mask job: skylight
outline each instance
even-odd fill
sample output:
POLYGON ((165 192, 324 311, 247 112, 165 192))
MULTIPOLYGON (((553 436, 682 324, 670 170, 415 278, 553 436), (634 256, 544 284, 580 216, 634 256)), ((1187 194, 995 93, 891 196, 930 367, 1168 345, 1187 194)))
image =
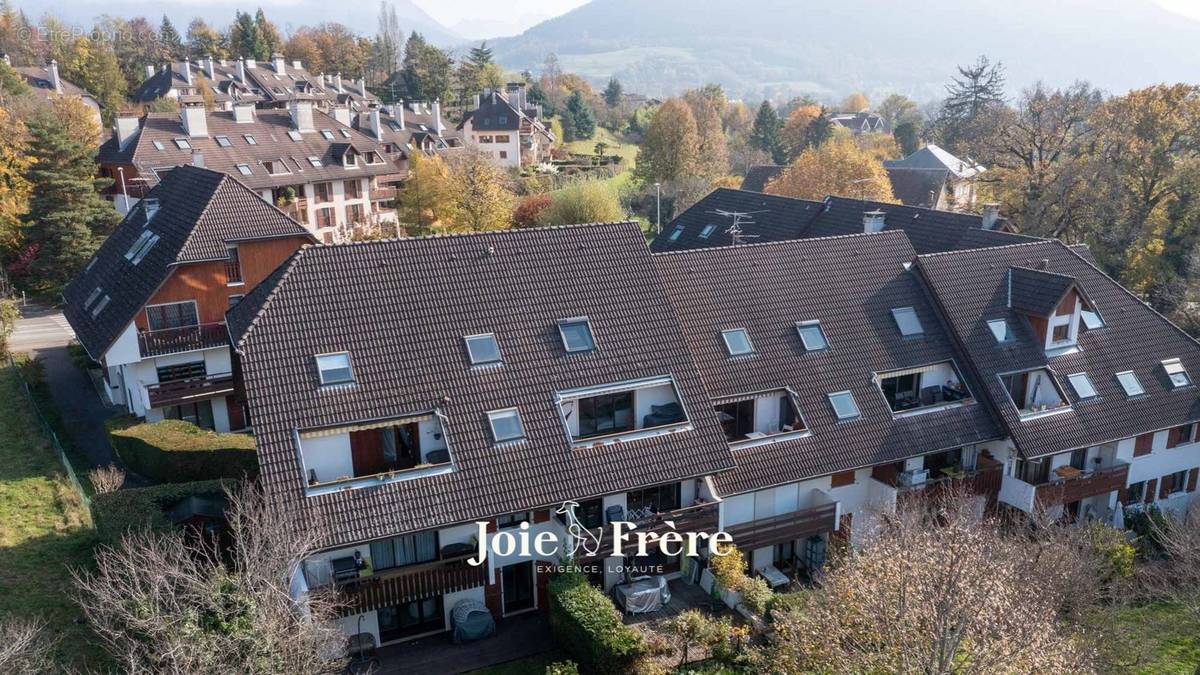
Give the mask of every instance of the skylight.
POLYGON ((729 354, 732 356, 737 356, 750 354, 754 351, 753 346, 745 328, 737 328, 722 331, 722 336, 729 354))
POLYGON ((135 265, 141 262, 160 237, 149 230, 143 230, 139 237, 125 254, 125 258, 135 265))
POLYGON ((1133 371, 1124 371, 1115 375, 1128 397, 1133 397, 1141 395, 1145 393, 1145 391, 1137 377, 1133 371))
POLYGON ((704 239, 708 239, 715 230, 717 225, 709 224, 705 225, 699 235, 699 238, 704 239))
POLYGON ((339 129, 339 130, 341 134, 344 138, 351 138, 351 134, 348 129, 343 128, 339 129))
POLYGON ((220 147, 231 147, 232 144, 228 137, 229 136, 219 135, 214 138, 220 147))
POLYGON ((322 165, 320 158, 317 156, 309 156, 308 159, 309 163, 314 167, 321 167, 322 165))
POLYGON ((669 241, 677 241, 685 229, 681 226, 677 226, 672 232, 669 236, 669 241))
POLYGON ((97 317, 110 302, 110 296, 106 294, 101 298, 92 311, 93 318, 97 317))
POLYGON ((1178 357, 1162 361, 1162 365, 1174 388, 1178 388, 1187 386, 1191 384, 1190 376, 1178 357))
POLYGON ((1008 320, 1001 318, 1001 319, 988 320, 987 324, 993 335, 998 343, 1005 343, 1013 341, 1016 337, 1008 320))
POLYGON ((906 337, 923 334, 923 327, 913 307, 899 307, 891 310, 898 327, 904 337, 906 337))
POLYGON ((246 176, 252 175, 252 172, 248 164, 236 164, 238 170, 241 175, 246 176))
POLYGON ((253 146, 258 144, 254 136, 250 134, 244 134, 243 137, 247 144, 251 145, 253 146))
POLYGON ((1079 399, 1088 399, 1096 397, 1097 393, 1086 371, 1074 374, 1068 375, 1068 379, 1075 391, 1079 399))
POLYGON ((348 351, 315 356, 319 376, 319 380, 322 385, 326 385, 353 382, 354 378, 348 351))
POLYGON ((91 305, 95 302, 102 292, 102 287, 96 287, 89 295, 85 301, 83 308, 86 310, 90 309, 91 305))
POLYGON ((322 129, 320 133, 327 140, 333 140, 334 136, 332 130, 328 129, 322 129))
POLYGON ((1090 330, 1101 328, 1105 325, 1099 314, 1094 311, 1087 309, 1083 309, 1081 312, 1081 318, 1086 328, 1090 330))
POLYGON ((165 149, 164 148, 164 144, 160 141, 156 140, 152 142, 155 149, 160 151, 165 149))
POLYGON ((838 420, 846 420, 856 418, 860 416, 860 412, 852 393, 849 391, 830 393, 828 397, 832 407, 838 420))
POLYGON ((585 317, 560 320, 558 326, 565 348, 567 352, 581 352, 593 350, 595 346, 589 320, 585 317))
POLYGON ((481 365, 502 362, 502 357, 494 334, 489 333, 464 337, 471 365, 481 365))
POLYGON ((177 138, 172 142, 180 149, 190 149, 190 145, 189 141, 185 138, 177 138))
POLYGON ((525 437, 518 409, 511 409, 489 412, 488 417, 493 437, 497 443, 519 439, 525 437))
POLYGON ((294 141, 298 142, 302 141, 302 136, 300 132, 295 130, 289 130, 287 133, 290 138, 294 141))
POLYGON ((824 334, 819 321, 805 321, 796 323, 797 330, 806 350, 811 352, 824 350, 829 347, 828 342, 824 334))

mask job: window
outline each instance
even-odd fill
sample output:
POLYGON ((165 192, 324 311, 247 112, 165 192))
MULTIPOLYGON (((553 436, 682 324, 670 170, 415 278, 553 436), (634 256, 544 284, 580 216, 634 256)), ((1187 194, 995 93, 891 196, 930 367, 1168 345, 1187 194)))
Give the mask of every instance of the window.
POLYGON ((699 234, 699 238, 704 239, 708 239, 715 230, 716 226, 712 224, 706 224, 699 234))
POLYGON ((157 378, 158 382, 163 383, 205 377, 207 374, 206 364, 204 360, 194 362, 165 366, 160 366, 156 368, 157 378))
POLYGON ((634 406, 634 392, 627 391, 578 399, 578 419, 579 429, 578 438, 582 438, 626 432, 635 428, 634 406))
POLYGON ((332 201, 332 197, 333 191, 331 182, 314 183, 314 190, 315 200, 318 202, 327 202, 332 201))
POLYGON ((143 230, 139 237, 125 254, 125 258, 135 265, 142 261, 149 251, 159 239, 159 236, 148 230, 143 230))
POLYGON ((84 310, 90 309, 92 304, 99 298, 102 292, 102 287, 96 287, 89 295, 85 301, 83 305, 84 310))
POLYGON ((585 316, 578 318, 560 320, 558 326, 567 353, 590 351, 594 349, 595 345, 589 321, 585 316))
POLYGON ((163 407, 164 418, 190 422, 198 427, 211 430, 215 429, 212 407, 210 399, 196 402, 163 407))
POLYGON ((497 528, 500 529, 519 526, 522 522, 532 523, 531 513, 526 511, 512 514, 501 515, 497 517, 497 528))
POLYGON ((1177 494, 1185 491, 1187 483, 1187 478, 1188 470, 1185 469, 1172 474, 1170 478, 1170 494, 1177 494))
POLYGON ((147 306, 146 311, 149 329, 153 331, 159 330, 189 327, 198 325, 197 307, 194 301, 180 302, 147 306))
POLYGON ((913 307, 900 307, 891 310, 896 323, 903 336, 908 337, 923 334, 923 327, 913 307))
POLYGON ((1084 326, 1089 330, 1099 329, 1105 325, 1099 314, 1092 310, 1088 309, 1083 309, 1081 312, 1081 316, 1084 326))
POLYGON ((492 333, 464 337, 471 365, 480 365, 503 362, 496 338, 492 333))
POLYGON ((604 508, 602 499, 593 499, 579 503, 575 511, 575 515, 578 521, 586 528, 590 529, 602 526, 604 523, 604 508))
POLYGON ((271 175, 279 175, 290 174, 291 172, 284 161, 281 159, 276 160, 265 160, 261 162, 266 171, 271 175))
POLYGON ((535 593, 534 570, 533 560, 504 566, 500 571, 502 592, 502 599, 503 613, 507 614, 535 607, 535 593))
POLYGON ((489 144, 493 142, 493 137, 489 135, 481 135, 479 138, 479 142, 482 144, 489 144))
POLYGON ((806 351, 819 351, 828 349, 829 345, 827 340, 824 334, 819 321, 805 321, 796 323, 797 330, 804 346, 806 351))
POLYGON ((191 147, 189 141, 185 138, 177 138, 173 140, 173 141, 177 148, 182 149, 190 149, 191 147))
POLYGON ((439 542, 437 530, 423 532, 396 537, 380 541, 370 542, 370 557, 373 570, 377 571, 439 560, 439 542))
POLYGON ((334 140, 334 135, 331 129, 321 129, 320 134, 327 140, 334 140))
POLYGON ((377 614, 380 642, 389 642, 407 637, 440 631, 445 628, 443 595, 438 595, 393 606, 378 608, 377 614))
POLYGON ((343 166, 349 168, 353 168, 357 167, 357 154, 352 151, 347 151, 343 156, 343 166))
POLYGON ((514 408, 500 411, 489 412, 488 417, 493 437, 497 443, 524 438, 524 434, 518 410, 514 408))
POLYGON ((235 246, 231 246, 226 249, 228 258, 225 262, 225 272, 227 280, 227 285, 239 284, 243 283, 242 273, 240 265, 239 249, 235 246))
POLYGON ((294 141, 299 142, 302 140, 302 136, 300 132, 295 130, 288 130, 287 135, 294 141))
POLYGON ((228 296, 228 309, 232 309, 239 302, 244 298, 244 294, 232 294, 228 296))
POLYGON ((495 140, 496 143, 510 143, 510 135, 496 135, 495 140))
POLYGON ((229 136, 219 135, 214 138, 220 147, 231 147, 231 142, 228 137, 229 136))
POLYGON ((1054 410, 1069 406, 1065 396, 1054 377, 1045 369, 1036 369, 1029 371, 1005 374, 999 376, 1012 401, 1022 416, 1054 410))
POLYGON ((238 170, 241 175, 246 176, 252 175, 252 172, 248 164, 237 164, 236 166, 238 170))
POLYGON ((507 159, 508 157, 508 152, 505 150, 501 150, 498 154, 500 159, 507 159))
POLYGON ((360 180, 348 180, 344 182, 345 194, 345 199, 360 199, 362 196, 362 188, 360 180))
POLYGON ((683 226, 676 226, 672 232, 669 236, 669 241, 677 241, 680 237, 684 230, 683 226))
POLYGON ((243 137, 247 144, 253 146, 257 145, 257 142, 254 136, 250 134, 243 134, 243 137))
POLYGON ((343 138, 351 138, 351 134, 348 130, 344 128, 340 128, 339 131, 343 138))
POLYGON ((1145 490, 1145 484, 1144 480, 1139 482, 1130 484, 1127 489, 1127 503, 1132 504, 1143 501, 1145 490))
POLYGON ((358 203, 347 205, 347 222, 351 224, 361 224, 366 222, 365 211, 363 205, 358 203))
POLYGON ((852 393, 848 391, 829 394, 828 397, 838 420, 847 420, 859 417, 860 412, 852 393))
POLYGON ((1190 377, 1180 359, 1174 358, 1175 359, 1163 360, 1162 365, 1174 388, 1178 388, 1187 386, 1191 384, 1190 377))
POLYGON ((1088 399, 1096 397, 1097 393, 1087 373, 1083 372, 1067 376, 1079 399, 1088 399))
POLYGON ((716 406, 715 408, 719 419, 728 441, 732 442, 746 438, 749 434, 755 430, 755 402, 752 398, 716 406))
POLYGON ((498 117, 498 124, 507 124, 507 117, 506 115, 502 115, 498 117))
POLYGON ((310 156, 307 158, 311 166, 316 167, 322 167, 322 162, 318 156, 310 156))
MULTIPOLYGON (((333 227, 336 223, 335 216, 335 212, 332 207, 316 208, 315 217, 317 227, 322 228, 333 227)), ((326 241, 326 243, 332 243, 332 241, 326 241)))
POLYGON ((1117 373, 1116 377, 1128 397, 1133 397, 1141 395, 1145 393, 1145 391, 1137 377, 1133 371, 1124 371, 1126 372, 1117 373))
POLYGON ((626 505, 627 512, 648 510, 654 513, 661 513, 678 509, 681 507, 680 483, 670 483, 662 485, 645 488, 628 492, 626 496, 626 505))
POLYGON ((1005 343, 1014 341, 1016 337, 1008 320, 1004 318, 1000 319, 989 320, 987 323, 990 330, 998 343, 1005 343))
POLYGON ((317 365, 320 383, 324 385, 354 382, 354 377, 348 352, 341 352, 329 354, 319 355, 315 357, 317 365))
POLYGON ((722 334, 728 353, 732 356, 738 356, 752 354, 754 350, 746 329, 742 328, 723 330, 722 334))
POLYGON ((92 311, 93 318, 97 317, 107 306, 111 299, 109 295, 104 294, 96 304, 92 311))
POLYGON ((1053 326, 1051 340, 1053 344, 1069 342, 1071 341, 1070 334, 1070 323, 1066 324, 1061 324, 1053 326))
POLYGON ((164 144, 160 141, 156 140, 152 142, 155 149, 160 151, 165 149, 164 148, 164 144))
POLYGON ((887 372, 878 373, 876 377, 880 388, 894 413, 902 413, 931 407, 947 405, 970 400, 970 394, 953 362, 948 361, 887 372))
POLYGON ((1193 434, 1194 424, 1187 424, 1178 427, 1176 445, 1179 445, 1191 443, 1193 439, 1193 434))

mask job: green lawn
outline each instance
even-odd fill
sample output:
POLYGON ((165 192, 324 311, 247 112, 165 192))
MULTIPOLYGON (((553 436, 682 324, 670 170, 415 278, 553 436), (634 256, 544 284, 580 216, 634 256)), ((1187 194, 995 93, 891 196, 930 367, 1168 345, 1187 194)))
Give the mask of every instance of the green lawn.
POLYGON ((556 650, 481 669, 470 671, 464 675, 541 675, 549 664, 559 661, 567 660, 568 656, 556 650))
POLYGON ((622 157, 622 169, 631 170, 635 165, 638 146, 632 143, 623 143, 605 128, 597 126, 593 138, 584 140, 575 141, 565 144, 569 152, 592 155, 598 142, 603 142, 607 144, 604 155, 618 155, 622 157))
POLYGON ((1200 628, 1186 616, 1178 607, 1163 603, 1155 603, 1142 606, 1126 608, 1120 611, 1121 636, 1110 648, 1114 650, 1120 667, 1115 672, 1143 675, 1190 675, 1195 672, 1200 661, 1200 628))
POLYGON ((4 401, 0 419, 0 595, 0 619, 41 617, 48 622, 50 631, 60 639, 57 650, 62 663, 77 667, 97 667, 103 665, 103 656, 90 631, 83 622, 81 612, 69 597, 71 583, 67 568, 89 565, 95 538, 89 514, 66 479, 27 402, 13 372, 7 367, 0 370, 0 401, 4 401))

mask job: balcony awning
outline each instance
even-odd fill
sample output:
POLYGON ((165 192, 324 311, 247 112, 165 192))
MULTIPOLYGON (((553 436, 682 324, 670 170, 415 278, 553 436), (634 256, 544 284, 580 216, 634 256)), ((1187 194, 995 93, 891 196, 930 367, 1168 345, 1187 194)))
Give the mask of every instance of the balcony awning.
POLYGON ((935 371, 948 366, 957 373, 957 368, 950 362, 941 362, 937 363, 891 371, 876 373, 876 379, 892 378, 935 371))
POLYGON ((651 378, 634 380, 596 386, 566 390, 558 392, 559 401, 571 400, 600 395, 673 384, 673 379, 670 375, 651 378))
POLYGON ((383 420, 369 421, 344 425, 299 431, 300 439, 323 437, 358 431, 367 430, 420 422, 434 419, 434 413, 429 413, 383 420))

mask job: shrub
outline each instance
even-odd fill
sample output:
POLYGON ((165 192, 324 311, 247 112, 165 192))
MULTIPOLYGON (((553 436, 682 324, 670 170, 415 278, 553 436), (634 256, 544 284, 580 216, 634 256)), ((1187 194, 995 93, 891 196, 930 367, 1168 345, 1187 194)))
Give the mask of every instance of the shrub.
POLYGON ((713 555, 709 560, 709 568, 717 582, 727 590, 737 591, 746 575, 744 571, 746 563, 744 555, 738 548, 731 546, 721 547, 718 555, 713 555))
POLYGON ((623 623, 620 614, 612 602, 604 593, 590 585, 582 575, 572 573, 557 576, 550 582, 550 627, 558 643, 573 655, 584 671, 602 674, 613 674, 631 672, 636 662, 645 652, 646 647, 641 633, 623 623))
POLYGON ((1135 549, 1127 540, 1124 532, 1100 523, 1094 523, 1088 526, 1085 535, 1093 550, 1100 559, 1100 573, 1105 581, 1111 581, 1119 579, 1127 579, 1133 576, 1134 568, 1135 549))
POLYGON ((752 578, 746 577, 737 590, 741 593, 742 599, 746 606, 759 616, 765 616, 773 598, 774 594, 769 585, 764 579, 756 577, 752 578))
POLYGON ((93 469, 88 472, 88 478, 92 485, 96 493, 106 493, 113 492, 120 489, 123 485, 125 480, 125 472, 114 465, 110 464, 107 466, 93 469))
POLYGON ((119 417, 108 420, 107 425, 112 446, 131 470, 149 479, 159 482, 184 482, 225 478, 238 479, 247 476, 252 478, 257 475, 257 460, 253 437, 243 434, 218 433, 201 429, 190 423, 177 420, 165 420, 153 423, 139 423, 130 417, 119 417))
POLYGON ((545 675, 579 675, 579 671, 577 665, 571 661, 567 660, 550 663, 546 666, 545 675))
POLYGON ((68 343, 67 348, 72 361, 78 368, 85 371, 92 368, 99 368, 99 364, 92 360, 85 349, 78 341, 73 340, 68 343))
POLYGON ((542 214, 552 204, 552 198, 547 194, 533 194, 520 200, 514 212, 513 219, 515 227, 520 228, 533 227, 537 225, 542 214))
POLYGON ((228 481, 213 480, 187 483, 166 484, 142 488, 134 488, 105 493, 98 493, 93 498, 93 512, 97 530, 102 539, 110 543, 116 543, 126 531, 146 529, 153 531, 165 531, 174 527, 165 511, 188 496, 224 496, 224 487, 233 485, 228 481))
POLYGON ((606 183, 599 181, 584 181, 564 188, 551 193, 551 203, 541 214, 540 221, 541 225, 565 225, 587 223, 620 221, 626 217, 615 189, 606 183))
POLYGON ((19 312, 16 303, 12 301, 4 299, 0 299, 0 357, 5 357, 8 352, 8 340, 15 328, 16 322, 19 317, 19 312))

